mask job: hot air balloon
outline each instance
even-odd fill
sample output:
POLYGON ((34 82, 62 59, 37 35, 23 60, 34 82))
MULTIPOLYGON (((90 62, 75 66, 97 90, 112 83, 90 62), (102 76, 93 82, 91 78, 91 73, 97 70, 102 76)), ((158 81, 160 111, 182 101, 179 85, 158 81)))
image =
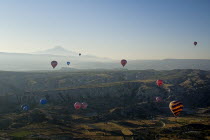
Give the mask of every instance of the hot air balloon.
POLYGON ((47 104, 47 100, 45 99, 41 99, 40 102, 40 104, 45 105, 43 104, 47 104))
POLYGON ((25 105, 26 107, 26 104, 22 105, 21 104, 21 108, 22 110, 25 105))
POLYGON ((52 61, 51 64, 54 69, 57 65, 58 64, 57 61, 52 61))
POLYGON ((171 111, 174 115, 176 118, 178 116, 183 109, 183 107, 184 107, 182 103, 178 101, 172 101, 171 103, 170 101, 169 107, 171 111))
POLYGON ((88 105, 87 103, 83 102, 81 105, 82 110, 83 109, 86 109, 88 105))
POLYGON ((23 105, 22 111, 23 110, 24 111, 28 111, 29 110, 29 106, 27 105, 23 105))
POLYGON ((196 40, 194 43, 195 47, 197 44, 196 40))
POLYGON ((123 59, 122 58, 121 63, 123 67, 127 64, 127 60, 123 59))
POLYGON ((162 98, 160 97, 156 97, 156 102, 161 102, 162 100, 162 98))
POLYGON ((80 104, 82 103, 76 102, 74 105, 75 110, 76 109, 80 109, 82 105, 80 104))
POLYGON ((156 83, 159 87, 163 85, 163 80, 157 80, 156 83))
POLYGON ((79 53, 79 56, 81 56, 81 53, 79 53))
POLYGON ((70 62, 68 60, 67 65, 70 65, 70 62))

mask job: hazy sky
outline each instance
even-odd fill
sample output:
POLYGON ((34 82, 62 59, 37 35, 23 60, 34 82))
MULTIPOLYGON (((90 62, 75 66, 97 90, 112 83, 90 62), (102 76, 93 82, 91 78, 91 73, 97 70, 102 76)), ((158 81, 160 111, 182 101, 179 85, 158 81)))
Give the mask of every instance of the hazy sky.
POLYGON ((72 51, 117 59, 125 58, 128 59, 154 59, 177 58, 193 58, 210 59, 210 0, 0 0, 0 52, 33 52, 48 49, 58 45, 72 51), (198 45, 194 47, 193 42, 198 40, 198 45))

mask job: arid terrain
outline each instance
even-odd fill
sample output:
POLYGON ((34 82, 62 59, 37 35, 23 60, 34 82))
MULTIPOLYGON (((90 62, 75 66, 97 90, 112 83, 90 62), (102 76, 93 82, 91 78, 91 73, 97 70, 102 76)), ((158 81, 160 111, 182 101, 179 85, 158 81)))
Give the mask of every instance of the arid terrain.
POLYGON ((155 71, 156 70, 132 71, 123 70, 109 71, 89 71, 67 72, 58 71, 50 72, 0 72, 1 79, 0 80, 0 137, 2 139, 62 139, 99 139, 154 140, 188 140, 192 139, 201 140, 210 140, 210 71, 192 70, 187 70, 155 71), (168 107, 170 102, 177 99, 183 103, 184 108, 179 117, 175 118, 168 107), (88 103, 87 109, 82 109, 76 110, 73 106, 75 102, 84 102, 88 103), (159 88, 156 84, 156 79, 162 79, 165 84, 159 88), (30 105, 29 111, 23 111, 20 106, 24 104, 30 105), (42 105, 38 102, 42 98, 46 98, 49 103, 42 105), (162 102, 156 102, 155 97, 162 97, 162 102))

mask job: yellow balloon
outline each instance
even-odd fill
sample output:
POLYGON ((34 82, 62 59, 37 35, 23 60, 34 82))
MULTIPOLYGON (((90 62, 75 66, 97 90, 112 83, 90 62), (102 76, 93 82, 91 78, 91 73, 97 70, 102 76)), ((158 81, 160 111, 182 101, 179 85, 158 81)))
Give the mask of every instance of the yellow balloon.
POLYGON ((171 111, 174 115, 176 118, 178 116, 183 109, 183 107, 184 107, 182 103, 178 101, 172 101, 171 103, 170 101, 169 107, 171 111))

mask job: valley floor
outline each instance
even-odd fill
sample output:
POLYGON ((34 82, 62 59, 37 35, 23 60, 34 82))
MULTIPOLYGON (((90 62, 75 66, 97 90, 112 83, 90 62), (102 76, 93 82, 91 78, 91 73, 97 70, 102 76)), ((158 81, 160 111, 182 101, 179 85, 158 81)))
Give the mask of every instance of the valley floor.
POLYGON ((49 118, 53 116, 53 112, 48 112, 44 109, 40 109, 41 112, 46 113, 46 116, 49 117, 47 121, 43 121, 39 118, 31 123, 30 120, 31 119, 29 113, 9 114, 4 117, 12 119, 16 118, 21 119, 19 121, 15 122, 7 129, 2 129, 0 132, 0 138, 5 139, 60 139, 64 140, 71 139, 94 139, 99 140, 103 139, 124 140, 132 140, 136 139, 145 140, 182 140, 188 140, 192 139, 201 140, 210 140, 210 121, 209 114, 202 114, 198 112, 205 109, 201 109, 194 115, 190 115, 182 116, 177 118, 173 117, 156 116, 156 117, 151 116, 151 118, 147 119, 130 119, 108 120, 100 120, 98 116, 88 116, 84 114, 78 113, 71 114, 71 116, 61 114, 59 120, 49 121, 49 118), (24 120, 21 120, 28 115, 28 118, 24 120))
POLYGON ((0 139, 43 139, 62 140, 79 139, 83 140, 88 139, 99 140, 103 139, 114 140, 210 140, 210 72, 198 70, 180 70, 162 71, 148 70, 142 71, 138 70, 134 71, 120 70, 118 71, 96 71, 66 72, 21 72, 0 72, 0 139), (180 101, 184 107, 179 117, 174 118, 169 108, 169 104, 173 101, 180 101), (87 109, 82 109, 76 110, 73 105, 77 102, 86 102, 88 105, 87 109), (162 79, 165 83, 161 86, 157 86, 156 79, 162 79), (44 99, 48 102, 44 105, 39 101, 44 99), (29 109, 24 109, 23 105, 27 105, 29 109), (157 97, 163 100, 157 101, 157 97))

